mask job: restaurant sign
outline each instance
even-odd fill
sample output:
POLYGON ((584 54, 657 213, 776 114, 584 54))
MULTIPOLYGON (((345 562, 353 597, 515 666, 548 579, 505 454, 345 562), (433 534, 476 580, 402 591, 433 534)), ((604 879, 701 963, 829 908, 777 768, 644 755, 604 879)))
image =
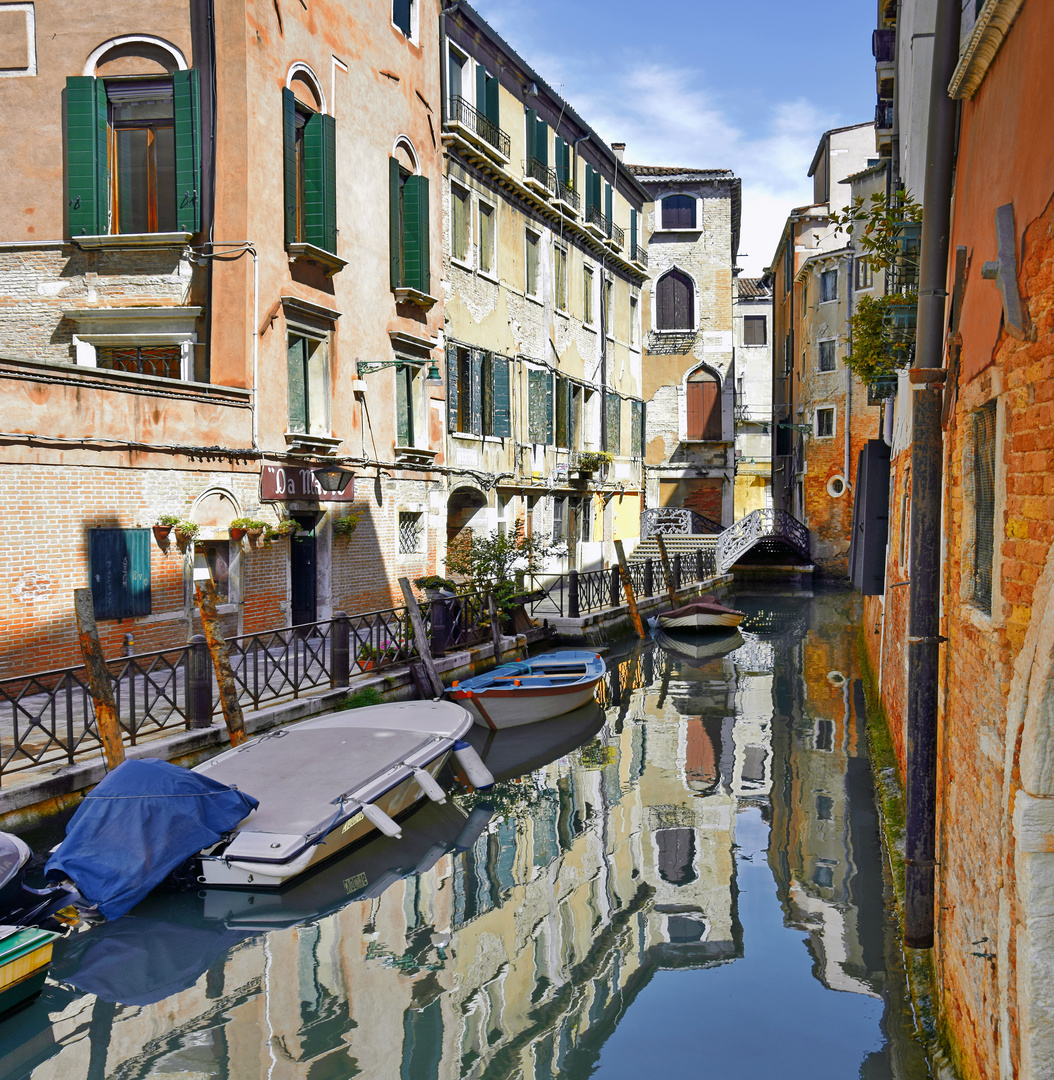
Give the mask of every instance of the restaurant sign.
POLYGON ((354 479, 350 480, 342 492, 327 492, 322 489, 315 477, 313 468, 293 465, 285 466, 263 465, 261 475, 261 501, 288 501, 310 499, 332 502, 350 502, 354 500, 354 479))

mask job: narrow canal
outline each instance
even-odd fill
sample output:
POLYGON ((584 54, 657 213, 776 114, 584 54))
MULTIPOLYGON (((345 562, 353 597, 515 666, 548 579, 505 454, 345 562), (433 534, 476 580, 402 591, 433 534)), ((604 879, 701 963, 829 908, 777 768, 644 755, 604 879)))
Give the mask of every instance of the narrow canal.
POLYGON ((426 806, 405 824, 403 840, 376 840, 281 895, 213 891, 155 895, 124 918, 59 943, 46 991, 30 1007, 0 1023, 0 1077, 46 1080, 158 1078, 452 1080, 637 1079, 642 1076, 924 1080, 928 1072, 911 1030, 872 792, 854 642, 855 598, 847 593, 740 592, 732 601, 748 613, 743 634, 717 643, 669 639, 612 655, 602 706, 480 746, 503 781, 491 792, 426 806))

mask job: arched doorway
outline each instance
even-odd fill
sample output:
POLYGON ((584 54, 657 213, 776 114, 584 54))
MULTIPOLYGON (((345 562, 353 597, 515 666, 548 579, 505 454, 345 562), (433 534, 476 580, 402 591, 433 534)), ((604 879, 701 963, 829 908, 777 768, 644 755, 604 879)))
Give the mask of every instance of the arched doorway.
POLYGON ((455 489, 448 498, 447 511, 447 546, 466 528, 471 527, 478 530, 484 526, 484 515, 480 513, 487 508, 487 497, 479 488, 463 486, 455 489))

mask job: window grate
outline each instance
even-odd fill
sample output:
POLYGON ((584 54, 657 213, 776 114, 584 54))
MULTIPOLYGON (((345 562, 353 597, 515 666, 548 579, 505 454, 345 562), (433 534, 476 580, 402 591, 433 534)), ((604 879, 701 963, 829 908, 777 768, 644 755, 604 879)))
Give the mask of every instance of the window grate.
POLYGON ((422 514, 413 512, 399 512, 399 554, 418 554, 421 550, 421 539, 424 531, 421 522, 422 514))
POLYGON ((137 347, 122 348, 112 347, 97 347, 96 352, 97 366, 105 369, 177 379, 181 378, 181 347, 178 345, 141 348, 137 347))
POLYGON ((973 419, 973 467, 975 544, 974 548, 973 601, 985 614, 990 614, 992 603, 992 578, 994 547, 995 487, 994 481, 995 465, 996 418, 994 400, 975 412, 973 419))

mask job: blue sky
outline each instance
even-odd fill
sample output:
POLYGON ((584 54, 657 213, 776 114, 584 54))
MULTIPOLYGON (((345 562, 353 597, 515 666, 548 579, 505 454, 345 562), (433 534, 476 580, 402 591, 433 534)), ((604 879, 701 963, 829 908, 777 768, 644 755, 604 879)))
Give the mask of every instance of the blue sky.
POLYGON ((782 0, 649 0, 645 3, 611 0, 470 0, 475 8, 606 140, 627 142, 626 161, 637 163, 731 168, 743 179, 743 215, 740 263, 748 275, 757 275, 771 260, 783 221, 791 208, 811 201, 811 183, 805 175, 823 130, 873 119, 876 94, 870 44, 876 16, 874 0, 809 0, 795 5, 782 0))

